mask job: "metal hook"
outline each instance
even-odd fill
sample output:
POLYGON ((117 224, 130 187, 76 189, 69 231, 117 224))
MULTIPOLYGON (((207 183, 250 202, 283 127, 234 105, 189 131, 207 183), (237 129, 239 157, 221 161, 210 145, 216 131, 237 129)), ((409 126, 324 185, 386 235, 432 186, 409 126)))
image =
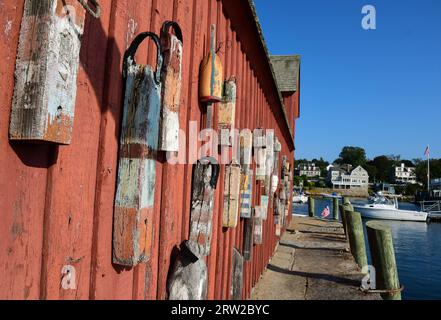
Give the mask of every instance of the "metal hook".
POLYGON ((155 73, 155 80, 158 85, 160 82, 160 71, 162 68, 163 60, 162 51, 162 47, 159 39, 157 35, 153 33, 149 32, 145 32, 140 34, 135 38, 125 54, 124 60, 123 71, 124 78, 127 74, 128 63, 129 57, 135 64, 135 55, 138 48, 141 43, 147 38, 151 38, 155 44, 157 48, 157 65, 155 73))
POLYGON ((88 1, 86 4, 86 0, 78 0, 78 1, 84 8, 87 12, 97 19, 100 18, 101 12, 101 7, 97 0, 87 0, 95 6, 95 11, 89 6, 88 1))

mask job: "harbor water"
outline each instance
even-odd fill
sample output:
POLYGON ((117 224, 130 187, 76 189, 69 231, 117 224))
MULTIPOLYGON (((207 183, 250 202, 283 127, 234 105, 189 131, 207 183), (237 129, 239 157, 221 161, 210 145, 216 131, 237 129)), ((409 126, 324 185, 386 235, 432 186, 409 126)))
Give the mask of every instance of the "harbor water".
MULTIPOLYGON (((404 300, 436 300, 441 299, 441 223, 402 222, 398 221, 387 221, 383 220, 382 222, 391 228, 393 237, 395 251, 400 282, 405 288, 402 295, 404 300)), ((318 216, 328 205, 332 213, 332 199, 316 199, 316 215, 318 216)), ((293 208, 294 214, 308 215, 308 204, 295 204, 293 208)), ((409 203, 399 203, 400 209, 412 210, 419 211, 419 206, 409 203)), ((350 200, 354 203, 364 203, 364 200, 350 200)), ((332 219, 332 215, 328 219, 332 219)))

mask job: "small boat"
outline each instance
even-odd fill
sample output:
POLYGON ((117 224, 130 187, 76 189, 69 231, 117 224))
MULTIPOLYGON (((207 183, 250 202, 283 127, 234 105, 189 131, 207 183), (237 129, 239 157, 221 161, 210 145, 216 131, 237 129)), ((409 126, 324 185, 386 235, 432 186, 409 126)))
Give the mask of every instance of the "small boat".
POLYGON ((307 196, 302 192, 298 191, 294 191, 293 196, 292 202, 295 203, 299 203, 304 204, 308 202, 308 196, 307 196))
POLYGON ((330 194, 324 193, 319 194, 323 197, 328 198, 333 198, 342 199, 342 196, 334 192, 335 193, 330 194))
POLYGON ((382 193, 378 193, 374 196, 369 198, 368 204, 362 205, 353 205, 355 211, 359 212, 363 218, 371 219, 390 220, 405 221, 426 222, 428 217, 428 213, 424 212, 413 211, 407 210, 401 210, 398 206, 398 202, 396 197, 385 197, 382 193))

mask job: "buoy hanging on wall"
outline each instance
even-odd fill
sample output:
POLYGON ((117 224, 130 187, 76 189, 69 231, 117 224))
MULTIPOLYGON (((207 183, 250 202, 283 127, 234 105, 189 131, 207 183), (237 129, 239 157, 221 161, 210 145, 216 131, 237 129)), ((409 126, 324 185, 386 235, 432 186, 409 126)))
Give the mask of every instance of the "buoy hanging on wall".
POLYGON ((230 137, 231 137, 231 132, 235 127, 236 103, 237 90, 235 77, 232 77, 224 82, 222 103, 220 105, 218 115, 218 126, 220 131, 221 141, 221 145, 226 146, 231 146, 232 144, 230 137))
MULTIPOLYGON (((24 6, 24 14, 22 20, 17 53, 15 76, 15 84, 10 121, 9 134, 10 140, 19 140, 33 142, 46 142, 64 145, 70 144, 72 139, 77 88, 77 77, 81 44, 81 39, 84 29, 85 13, 78 0, 66 0, 65 2, 57 0, 26 0, 24 6)), ((99 17, 100 7, 95 0, 96 10, 94 16, 99 17)))
POLYGON ((253 243, 253 235, 254 215, 254 209, 252 209, 250 218, 248 218, 244 219, 244 230, 243 237, 244 241, 243 250, 243 256, 246 261, 249 261, 251 258, 253 243))
POLYGON ((274 154, 273 161, 274 159, 273 168, 273 173, 271 183, 271 197, 273 197, 278 188, 280 179, 279 178, 278 173, 279 175, 279 160, 281 149, 281 144, 278 139, 279 138, 275 137, 274 148, 274 154))
POLYGON ((252 203, 252 196, 253 188, 252 190, 253 182, 253 172, 251 168, 246 168, 245 171, 242 171, 241 180, 241 191, 240 204, 241 202, 240 210, 240 214, 241 218, 251 219, 252 203))
POLYGON ((207 296, 208 270, 204 259, 200 257, 195 256, 190 249, 195 247, 187 240, 182 246, 172 270, 167 286, 169 294, 169 300, 189 301, 196 300, 206 300, 207 296))
POLYGON ((266 137, 262 128, 256 128, 253 133, 253 141, 256 159, 256 181, 265 181, 266 173, 266 137))
POLYGON ((253 139, 253 135, 251 131, 252 130, 245 129, 241 131, 240 136, 240 163, 242 167, 243 168, 251 166, 252 162, 253 139))
POLYGON ((274 130, 267 130, 266 135, 266 156, 265 171, 266 169, 265 178, 265 194, 267 195, 271 195, 271 182, 272 176, 274 169, 273 167, 274 163, 274 130))
POLYGON ((233 248, 232 259, 232 282, 230 295, 232 300, 241 300, 242 298, 243 284, 243 275, 244 259, 240 253, 236 248, 233 248))
POLYGON ((262 245, 263 243, 263 222, 262 218, 263 214, 263 208, 259 206, 256 206, 254 212, 255 212, 254 219, 254 244, 258 245, 262 245))
POLYGON ((262 220, 267 220, 269 204, 269 196, 263 195, 261 197, 261 202, 260 206, 261 210, 261 214, 260 216, 262 220))
POLYGON ((223 227, 228 228, 236 228, 238 220, 239 204, 240 191, 241 179, 241 168, 238 163, 233 161, 230 165, 226 166, 225 172, 224 189, 223 219, 223 227))
POLYGON ((181 29, 177 23, 172 21, 166 21, 163 25, 161 31, 161 45, 162 45, 164 61, 161 75, 162 87, 162 101, 161 116, 160 137, 159 144, 160 150, 168 152, 179 152, 179 115, 182 81, 183 38, 181 29), (170 29, 174 30, 175 34, 170 33, 170 29))
POLYGON ((216 52, 216 25, 211 25, 211 41, 210 52, 203 60, 200 65, 199 84, 199 98, 202 103, 206 104, 207 108, 207 128, 213 128, 213 103, 222 101, 223 71, 223 67, 220 59, 216 52))
POLYGON ((147 262, 151 254, 153 231, 153 212, 156 178, 156 159, 158 147, 159 125, 161 93, 160 71, 162 64, 161 46, 158 38, 154 33, 146 32, 137 36, 125 54, 123 74, 126 83, 120 144, 119 163, 115 204, 113 243, 114 247, 113 256, 114 263, 126 266, 135 266, 140 263, 147 262), (134 59, 138 47, 146 38, 151 38, 157 47, 157 66, 156 71, 149 65, 145 66, 137 64, 134 59))
POLYGON ((241 207, 240 212, 242 218, 251 218, 252 202, 252 188, 254 180, 253 170, 251 166, 252 160, 252 144, 253 138, 251 130, 243 130, 240 134, 240 145, 239 156, 241 167, 241 182, 242 180, 241 189, 241 207))
POLYGON ((193 254, 199 257, 203 257, 209 255, 211 247, 214 197, 214 193, 217 185, 219 175, 220 167, 214 158, 208 157, 200 160, 197 163, 194 167, 192 193, 190 231, 190 239, 188 245, 193 254))

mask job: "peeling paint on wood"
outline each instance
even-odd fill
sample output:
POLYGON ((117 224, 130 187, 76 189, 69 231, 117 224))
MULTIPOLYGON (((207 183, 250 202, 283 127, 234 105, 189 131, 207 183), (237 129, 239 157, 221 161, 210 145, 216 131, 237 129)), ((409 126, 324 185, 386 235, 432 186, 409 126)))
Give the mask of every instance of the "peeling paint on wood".
POLYGON ((234 300, 241 300, 242 298, 243 284, 243 275, 244 259, 240 253, 236 248, 233 248, 232 261, 232 276, 231 299, 234 300))
MULTIPOLYGON (((58 155, 54 153, 57 148, 20 146, 13 142, 13 149, 8 143, 8 129, 1 131, 0 148, 5 153, 0 159, 1 182, 0 209, 1 222, 0 261, 0 299, 95 299, 99 300, 164 299, 168 297, 167 282, 176 258, 175 248, 189 237, 193 164, 171 166, 157 161, 157 178, 154 211, 155 230, 152 255, 149 261, 134 268, 123 268, 112 263, 113 217, 119 155, 119 137, 114 137, 121 132, 123 88, 125 84, 120 75, 122 55, 140 30, 160 31, 162 21, 173 19, 181 24, 185 37, 182 71, 182 89, 180 113, 180 128, 188 135, 192 127, 189 122, 204 119, 205 108, 198 105, 198 71, 210 36, 207 26, 215 22, 219 27, 219 44, 223 43, 219 56, 228 69, 227 74, 237 74, 238 90, 236 128, 274 127, 283 147, 281 154, 293 159, 292 138, 285 123, 283 114, 271 76, 264 61, 265 57, 248 18, 248 1, 184 0, 157 1, 120 0, 116 1, 102 1, 102 16, 100 22, 88 19, 82 42, 81 65, 78 72, 74 136, 70 148, 60 148, 58 155), (66 256, 86 258, 75 264, 77 279, 77 290, 62 290, 60 269, 67 263, 66 256), (14 189, 8 181, 14 181, 14 189)), ((243 248, 242 226, 226 232, 222 231, 222 192, 215 192, 212 249, 210 256, 206 258, 208 271, 207 299, 225 299, 230 297, 232 247, 243 248)), ((0 25, 5 26, 8 21, 12 21, 11 29, 7 35, 0 31, 0 50, 6 54, 0 66, 0 106, 0 126, 9 125, 14 84, 14 74, 20 26, 25 0, 13 1, 0 1, 0 25)), ((265 268, 277 242, 273 229, 273 219, 268 219, 264 224, 264 245, 252 247, 251 260, 244 265, 244 299, 249 299, 251 290, 265 268)), ((152 64, 156 58, 153 45, 143 45, 137 54, 139 62, 152 64)), ((260 197, 260 183, 254 185, 254 197, 260 197)), ((293 99, 293 109, 298 109, 298 93, 293 99)), ((68 4, 74 5, 78 0, 64 0, 68 4)))
POLYGON ((262 245, 263 243, 263 223, 262 216, 265 214, 263 213, 264 209, 262 207, 258 206, 255 207, 254 226, 254 244, 258 245, 262 245))
POLYGON ((189 247, 193 254, 199 257, 203 257, 209 255, 211 247, 214 198, 214 192, 216 188, 218 180, 220 167, 219 166, 214 158, 202 158, 194 167, 193 178, 191 210, 190 233, 190 238, 189 247))
POLYGON ((218 118, 218 126, 221 131, 221 145, 228 146, 232 145, 230 138, 230 132, 235 128, 236 108, 236 103, 237 89, 235 76, 224 82, 223 89, 223 95, 222 102, 219 107, 218 118))
POLYGON ((261 197, 260 207, 261 209, 261 219, 266 220, 267 220, 268 216, 269 200, 269 196, 263 195, 261 197))
POLYGON ((223 221, 223 227, 228 228, 235 228, 238 222, 239 208, 239 203, 241 180, 241 166, 237 163, 233 162, 233 163, 227 166, 225 170, 224 191, 223 221))
POLYGON ((271 199, 273 195, 277 190, 278 188, 279 179, 277 175, 273 175, 271 179, 271 199))
POLYGON ((208 273, 205 261, 193 255, 193 253, 188 249, 195 247, 187 241, 181 250, 173 267, 168 285, 169 297, 170 300, 190 301, 195 300, 205 300, 207 297, 207 287, 208 273))
POLYGON ((257 165, 256 170, 256 180, 259 181, 265 181, 266 173, 266 137, 264 133, 264 130, 260 128, 254 130, 253 137, 254 146, 256 157, 256 161, 257 165))
MULTIPOLYGON (((146 38, 141 34, 135 40, 133 45, 135 48, 133 54, 127 57, 126 86, 120 142, 120 153, 114 214, 113 257, 114 263, 126 266, 135 266, 140 263, 147 262, 151 255, 153 234, 153 210, 156 180, 156 159, 158 147, 161 88, 156 72, 149 65, 145 66, 139 65, 132 59, 141 40, 137 44, 137 39, 146 38)), ((156 40, 160 51, 159 40, 151 35, 145 37, 151 37, 156 40)), ((158 58, 158 70, 161 65, 161 58, 158 58)))
POLYGON ((253 183, 254 183, 253 178, 253 172, 251 168, 246 168, 244 172, 242 173, 241 178, 241 196, 240 204, 241 202, 240 213, 240 218, 251 218, 252 205, 253 183))
POLYGON ((252 133, 250 129, 245 129, 241 131, 240 136, 240 163, 243 168, 246 166, 250 166, 252 163, 253 138, 253 137, 252 133))
POLYGON ((265 171, 266 169, 265 178, 265 194, 269 196, 271 192, 271 180, 274 169, 273 164, 274 166, 274 130, 267 130, 266 137, 266 156, 265 171))
POLYGON ((15 85, 10 122, 9 134, 11 140, 42 141, 60 144, 71 144, 74 119, 77 84, 77 76, 82 35, 84 26, 84 11, 77 1, 45 0, 26 0, 20 34, 15 75, 15 85))
POLYGON ((165 22, 161 34, 161 42, 163 50, 164 62, 162 72, 162 99, 160 137, 159 146, 161 151, 174 152, 179 152, 179 112, 181 100, 182 74, 183 45, 182 34, 178 25, 173 22, 165 22), (178 36, 168 32, 168 28, 173 26, 178 36))
POLYGON ((260 128, 256 128, 258 129, 254 129, 253 134, 253 139, 254 147, 255 149, 260 148, 266 148, 266 139, 264 131, 264 129, 260 128))

